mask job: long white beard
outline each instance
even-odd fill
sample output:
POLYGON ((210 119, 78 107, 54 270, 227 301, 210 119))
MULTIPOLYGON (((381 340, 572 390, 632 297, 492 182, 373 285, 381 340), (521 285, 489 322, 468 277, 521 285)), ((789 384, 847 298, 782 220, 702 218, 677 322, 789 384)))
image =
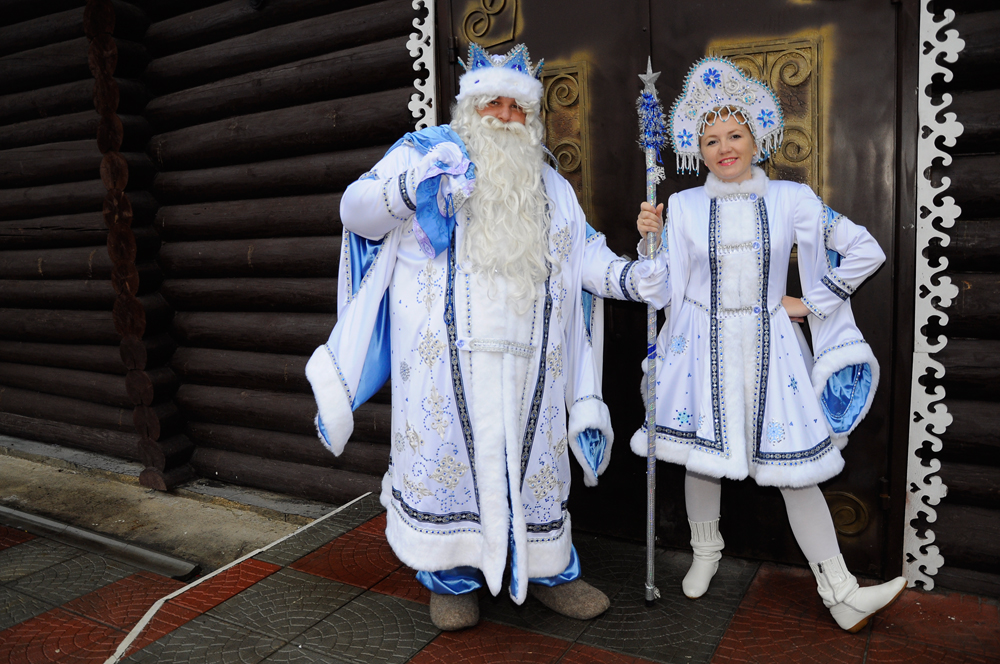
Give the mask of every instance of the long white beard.
POLYGON ((491 296, 496 292, 495 281, 497 275, 502 276, 507 284, 508 302, 521 314, 532 307, 539 286, 547 277, 552 261, 549 254, 549 221, 546 210, 547 201, 541 177, 544 156, 539 131, 532 131, 518 123, 504 123, 490 116, 479 117, 473 107, 468 109, 476 116, 454 123, 456 131, 465 142, 471 158, 476 165, 476 188, 467 203, 468 219, 459 253, 464 271, 481 275, 487 282, 491 296))

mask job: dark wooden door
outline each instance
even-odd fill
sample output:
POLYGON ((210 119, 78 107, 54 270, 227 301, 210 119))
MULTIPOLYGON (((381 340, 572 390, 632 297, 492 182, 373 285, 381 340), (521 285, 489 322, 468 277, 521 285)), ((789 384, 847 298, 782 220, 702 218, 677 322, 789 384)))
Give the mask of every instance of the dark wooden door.
MULTIPOLYGON (((853 569, 881 574, 887 533, 884 508, 891 444, 890 383, 894 328, 884 312, 893 311, 896 135, 896 8, 887 0, 850 0, 789 3, 784 0, 608 3, 598 0, 540 2, 450 2, 450 26, 442 25, 459 55, 473 39, 499 50, 519 42, 527 43, 535 60, 544 57, 549 76, 567 74, 576 84, 568 108, 559 107, 558 81, 546 86, 550 146, 576 140, 583 165, 568 172, 593 225, 608 236, 610 246, 620 253, 635 253, 634 214, 643 195, 643 161, 637 146, 635 103, 647 56, 651 56, 664 106, 668 110, 691 63, 708 54, 724 54, 775 86, 782 98, 788 120, 785 146, 776 159, 773 176, 807 182, 834 208, 871 231, 891 259, 853 298, 854 313, 882 366, 883 382, 870 413, 845 450, 846 470, 822 487, 834 512, 843 551, 853 569)), ((575 488, 571 506, 576 527, 636 539, 644 538, 645 462, 628 451, 628 440, 644 417, 638 389, 644 340, 644 307, 611 302, 607 308, 604 389, 615 425, 616 441, 612 464, 596 489, 575 488)), ((724 482, 722 527, 729 554, 789 562, 805 562, 790 532, 779 491, 747 482, 724 482)), ((661 545, 686 549, 689 535, 683 504, 683 470, 663 463, 659 464, 657 534, 661 545)), ((661 201, 675 191, 702 184, 704 176, 674 176, 672 154, 665 157, 668 178, 658 189, 661 201)), ((460 72, 451 69, 451 85, 460 72)))

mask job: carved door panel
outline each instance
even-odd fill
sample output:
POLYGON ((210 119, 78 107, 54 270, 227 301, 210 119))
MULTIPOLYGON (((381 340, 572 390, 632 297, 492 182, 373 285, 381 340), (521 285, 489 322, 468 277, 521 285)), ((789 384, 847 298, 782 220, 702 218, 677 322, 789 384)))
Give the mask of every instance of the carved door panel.
MULTIPOLYGON (((668 110, 692 62, 708 54, 723 54, 776 87, 787 115, 786 142, 772 165, 772 176, 809 183, 833 209, 870 229, 889 257, 889 262, 852 298, 855 315, 882 366, 883 384, 869 414, 844 451, 846 470, 822 487, 833 510, 842 549, 853 569, 881 573, 885 541, 883 499, 890 447, 889 386, 893 330, 884 313, 893 310, 894 181, 896 109, 895 8, 888 0, 789 0, 607 3, 602 0, 552 0, 542 3, 508 0, 451 0, 440 26, 446 41, 462 56, 470 39, 498 50, 525 41, 534 59, 544 58, 548 140, 594 226, 605 233, 613 250, 635 255, 635 211, 644 194, 643 159, 637 145, 635 101, 641 86, 638 76, 650 54, 664 105, 668 110)), ((617 438, 612 463, 596 489, 585 489, 577 478, 570 505, 575 527, 643 540, 645 512, 644 460, 630 453, 627 442, 643 419, 643 407, 638 397, 639 363, 644 354, 645 308, 634 304, 607 303, 604 395, 611 410, 617 438)), ((723 530, 729 554, 780 561, 804 562, 790 531, 779 492, 747 480, 723 485, 723 530)), ((689 534, 683 504, 683 472, 678 466, 658 465, 658 537, 662 545, 687 549, 689 534)), ((674 175, 672 153, 663 154, 668 178, 658 189, 661 201, 676 191, 703 183, 704 177, 674 175)), ((445 62, 442 71, 442 98, 453 97, 459 69, 445 62)))

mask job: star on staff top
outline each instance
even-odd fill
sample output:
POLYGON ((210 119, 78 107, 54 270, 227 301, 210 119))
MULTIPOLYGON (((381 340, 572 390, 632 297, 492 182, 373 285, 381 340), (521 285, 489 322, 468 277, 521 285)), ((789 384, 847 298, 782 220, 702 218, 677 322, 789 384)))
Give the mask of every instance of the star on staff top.
POLYGON ((655 83, 661 72, 653 72, 651 65, 651 57, 648 57, 647 62, 647 70, 645 74, 639 74, 639 78, 645 83, 644 91, 655 93, 655 83))

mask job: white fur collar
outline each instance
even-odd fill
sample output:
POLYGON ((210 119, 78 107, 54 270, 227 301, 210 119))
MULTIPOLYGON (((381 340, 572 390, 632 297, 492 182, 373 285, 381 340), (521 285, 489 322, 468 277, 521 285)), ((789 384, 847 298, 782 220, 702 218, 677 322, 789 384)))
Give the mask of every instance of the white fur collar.
POLYGON ((763 197, 767 192, 769 179, 761 168, 752 165, 751 179, 738 183, 725 182, 719 179, 714 174, 709 173, 704 186, 707 194, 710 198, 715 198, 738 194, 757 194, 763 197))

